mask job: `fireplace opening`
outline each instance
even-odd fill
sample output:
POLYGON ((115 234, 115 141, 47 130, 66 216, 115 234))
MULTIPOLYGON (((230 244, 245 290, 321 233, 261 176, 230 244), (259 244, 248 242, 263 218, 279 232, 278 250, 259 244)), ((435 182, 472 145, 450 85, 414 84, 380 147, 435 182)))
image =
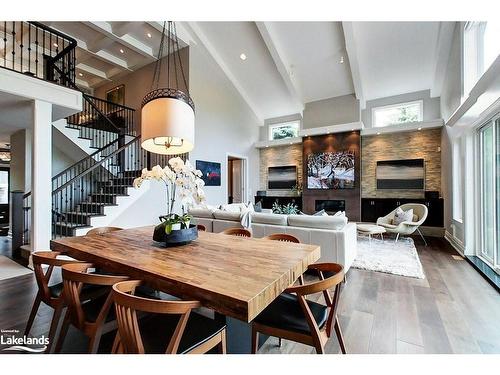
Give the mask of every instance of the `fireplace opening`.
POLYGON ((325 212, 329 214, 333 214, 337 212, 338 211, 345 211, 345 200, 316 200, 315 203, 315 209, 316 213, 318 211, 325 210, 325 212))

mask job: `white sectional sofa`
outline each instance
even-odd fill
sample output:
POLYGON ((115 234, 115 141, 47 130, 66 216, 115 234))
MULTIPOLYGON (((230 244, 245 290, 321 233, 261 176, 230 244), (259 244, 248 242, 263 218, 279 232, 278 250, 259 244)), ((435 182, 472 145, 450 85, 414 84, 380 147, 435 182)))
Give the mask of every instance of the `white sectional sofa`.
MULTIPOLYGON (((254 237, 259 238, 275 233, 285 233, 293 235, 298 238, 302 243, 319 245, 321 249, 321 257, 319 262, 333 262, 342 264, 347 272, 356 256, 357 250, 356 223, 348 223, 347 217, 327 216, 287 215, 251 212, 251 229, 254 237)), ((195 223, 204 225, 208 231, 217 233, 232 227, 241 227, 241 213, 220 210, 198 209, 193 209, 188 212, 193 216, 195 223)))

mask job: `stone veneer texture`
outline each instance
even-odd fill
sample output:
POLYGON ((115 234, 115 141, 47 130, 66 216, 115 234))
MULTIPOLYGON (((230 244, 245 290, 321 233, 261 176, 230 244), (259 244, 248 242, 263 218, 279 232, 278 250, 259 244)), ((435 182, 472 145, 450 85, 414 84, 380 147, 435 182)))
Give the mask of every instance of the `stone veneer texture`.
POLYGON ((286 166, 295 165, 297 168, 298 182, 302 183, 302 144, 293 144, 284 146, 264 148, 260 149, 260 184, 259 190, 267 190, 267 195, 274 196, 289 196, 293 195, 291 190, 277 190, 279 189, 268 190, 268 167, 277 166, 286 166))
POLYGON ((367 136, 362 136, 362 198, 424 198, 424 191, 408 190, 376 190, 376 169, 377 161, 384 160, 415 159, 423 158, 425 161, 425 190, 437 191, 441 191, 441 154, 440 150, 441 140, 441 129, 432 129, 427 130, 367 136))

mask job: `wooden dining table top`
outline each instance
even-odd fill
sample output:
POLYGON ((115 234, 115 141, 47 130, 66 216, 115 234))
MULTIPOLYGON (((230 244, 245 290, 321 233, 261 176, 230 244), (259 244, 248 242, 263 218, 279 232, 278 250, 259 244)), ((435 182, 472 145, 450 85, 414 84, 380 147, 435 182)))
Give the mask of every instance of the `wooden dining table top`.
POLYGON ((219 233, 199 232, 198 239, 186 245, 166 248, 152 240, 153 226, 121 230, 101 235, 91 236, 69 237, 51 241, 51 250, 64 252, 77 259, 90 262, 111 272, 124 274, 133 278, 142 279, 148 284, 165 292, 186 300, 198 300, 205 306, 217 312, 243 321, 250 322, 303 273, 308 266, 320 258, 320 247, 316 245, 301 244, 224 235, 219 233))

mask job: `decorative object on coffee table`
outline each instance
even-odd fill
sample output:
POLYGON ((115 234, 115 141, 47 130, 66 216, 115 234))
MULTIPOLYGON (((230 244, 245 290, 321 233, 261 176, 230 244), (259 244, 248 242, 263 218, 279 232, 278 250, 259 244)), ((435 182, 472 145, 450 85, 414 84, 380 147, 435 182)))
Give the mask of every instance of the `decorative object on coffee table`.
POLYGON ((205 200, 205 195, 203 189, 204 183, 201 178, 201 171, 194 169, 189 160, 183 161, 180 157, 176 157, 169 160, 169 166, 162 167, 158 165, 149 170, 145 169, 142 171, 142 175, 134 180, 134 187, 139 189, 144 180, 153 180, 162 181, 166 186, 167 213, 159 218, 162 222, 156 226, 154 231, 153 240, 167 245, 180 244, 185 244, 197 238, 197 229, 195 225, 190 225, 192 217, 186 213, 186 209, 194 204, 198 204, 205 200), (175 202, 178 195, 180 197, 182 210, 182 216, 173 212, 175 202))

